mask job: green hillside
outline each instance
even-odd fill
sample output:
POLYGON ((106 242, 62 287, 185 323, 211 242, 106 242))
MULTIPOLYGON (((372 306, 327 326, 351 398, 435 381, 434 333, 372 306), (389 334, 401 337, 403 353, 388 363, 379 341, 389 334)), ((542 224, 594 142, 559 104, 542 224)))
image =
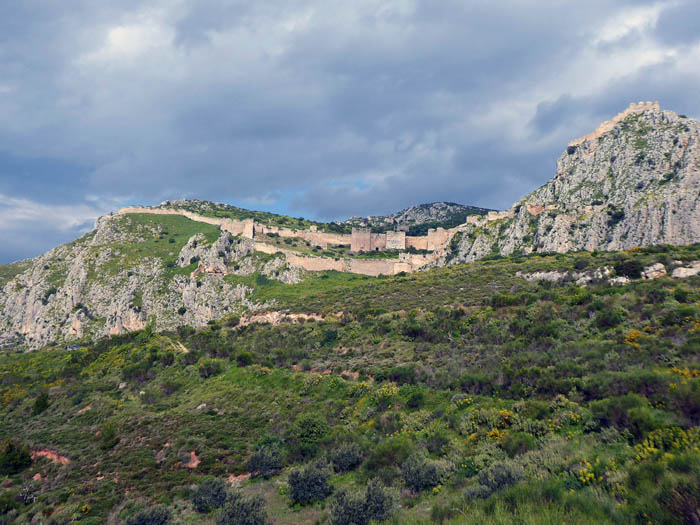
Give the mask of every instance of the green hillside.
POLYGON ((255 301, 278 300, 271 309, 325 316, 323 321, 242 324, 233 315, 202 328, 155 334, 150 328, 74 349, 46 349, 25 354, 5 349, 0 354, 0 435, 5 442, 0 453, 0 523, 163 523, 157 516, 170 515, 173 523, 263 523, 252 518, 265 514, 271 523, 366 523, 373 517, 396 523, 696 523, 700 514, 700 277, 640 280, 638 270, 654 263, 686 264, 700 259, 700 245, 605 253, 505 257, 396 277, 374 278, 327 272, 290 285, 255 275, 225 279, 250 279, 255 301), (515 273, 587 271, 608 266, 633 279, 629 284, 592 283, 581 287, 572 280, 529 282, 515 273), (234 491, 224 509, 217 509, 226 491, 234 491), (238 482, 234 490, 221 483, 233 476, 238 482))

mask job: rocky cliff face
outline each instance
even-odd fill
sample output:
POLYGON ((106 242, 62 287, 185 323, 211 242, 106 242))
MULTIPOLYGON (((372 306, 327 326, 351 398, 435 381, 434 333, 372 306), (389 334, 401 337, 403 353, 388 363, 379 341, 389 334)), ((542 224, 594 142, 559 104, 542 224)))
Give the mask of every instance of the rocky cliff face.
POLYGON ((564 252, 578 250, 620 250, 656 244, 670 244, 679 245, 700 242, 700 123, 668 111, 659 110, 658 104, 640 104, 633 106, 589 135, 571 143, 557 162, 557 173, 551 181, 516 203, 512 209, 468 224, 454 238, 446 256, 438 264, 470 261, 490 255, 507 255, 520 252, 564 252))
POLYGON ((201 326, 214 319, 264 307, 249 299, 254 287, 244 279, 255 272, 286 282, 298 282, 301 278, 301 271, 286 264, 283 258, 254 253, 251 241, 220 232, 212 227, 205 233, 175 235, 167 230, 188 220, 180 217, 166 225, 161 217, 116 216, 99 218, 94 231, 71 243, 59 247, 31 261, 29 267, 5 283, 0 290, 0 346, 21 346, 36 347, 54 343, 59 344, 144 328, 149 322, 157 330, 173 329, 180 325, 201 326))

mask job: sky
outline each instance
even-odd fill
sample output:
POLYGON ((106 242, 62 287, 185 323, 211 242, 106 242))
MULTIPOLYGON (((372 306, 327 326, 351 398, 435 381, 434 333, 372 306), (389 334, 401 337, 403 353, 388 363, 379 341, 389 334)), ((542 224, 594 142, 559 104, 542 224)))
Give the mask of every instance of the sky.
POLYGON ((590 0, 583 2, 559 0, 439 0, 263 0, 168 0, 101 2, 90 0, 25 0, 5 5, 0 22, 0 264, 40 254, 91 229, 95 218, 129 204, 153 205, 169 199, 196 198, 321 220, 390 213, 420 202, 449 201, 503 210, 554 176, 556 161, 569 141, 588 132, 636 101, 658 100, 662 107, 697 119, 700 113, 700 1, 590 0))

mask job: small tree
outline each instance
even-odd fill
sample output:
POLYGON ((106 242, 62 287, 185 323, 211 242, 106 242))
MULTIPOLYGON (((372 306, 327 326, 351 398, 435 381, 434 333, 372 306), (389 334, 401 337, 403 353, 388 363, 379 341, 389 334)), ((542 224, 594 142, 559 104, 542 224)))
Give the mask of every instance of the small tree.
POLYGON ((440 482, 443 474, 443 470, 437 462, 429 460, 420 456, 412 456, 406 461, 402 467, 402 473, 407 487, 416 492, 437 486, 440 482))
POLYGON ((197 486, 192 495, 193 506, 197 512, 203 513, 207 513, 213 510, 221 507, 225 504, 228 494, 228 485, 222 479, 212 479, 204 482, 197 486))
POLYGON ((478 476, 478 480, 480 484, 487 487, 493 492, 511 487, 521 481, 525 478, 523 468, 508 462, 496 462, 486 469, 481 471, 478 476))
POLYGON ((13 475, 18 473, 30 466, 32 461, 30 452, 28 446, 12 441, 6 441, 0 449, 0 475, 13 475))
POLYGON ((217 525, 266 525, 269 523, 263 497, 259 495, 253 496, 245 496, 238 490, 231 492, 228 497, 216 520, 217 525))
POLYGON ((156 506, 142 511, 126 519, 126 525, 168 525, 171 521, 172 517, 171 512, 168 508, 161 506, 156 506))
POLYGON ((330 522, 334 525, 367 525, 372 521, 381 522, 389 520, 396 504, 396 497, 394 493, 375 479, 371 479, 368 484, 364 493, 356 493, 352 494, 343 489, 338 491, 335 495, 331 505, 330 522))
POLYGON ((327 498, 332 492, 330 481, 331 474, 327 466, 320 463, 314 463, 302 468, 292 470, 289 475, 288 481, 290 490, 290 496, 293 502, 305 505, 327 498))
POLYGON ((283 467, 284 461, 283 454, 278 445, 261 445, 256 452, 247 460, 247 468, 253 478, 261 477, 267 479, 276 474, 283 467))
POLYGON ((299 417, 295 422, 291 430, 291 437, 296 445, 296 447, 301 456, 312 457, 316 454, 320 443, 324 441, 331 431, 331 427, 323 416, 319 414, 306 414, 299 417))
POLYGON ((339 473, 348 472, 358 467, 362 462, 363 458, 362 451, 356 443, 347 443, 349 444, 344 444, 330 453, 330 457, 334 470, 339 473))
POLYGON ((47 392, 42 392, 35 400, 33 407, 33 415, 37 415, 41 413, 47 409, 49 405, 49 397, 47 392))

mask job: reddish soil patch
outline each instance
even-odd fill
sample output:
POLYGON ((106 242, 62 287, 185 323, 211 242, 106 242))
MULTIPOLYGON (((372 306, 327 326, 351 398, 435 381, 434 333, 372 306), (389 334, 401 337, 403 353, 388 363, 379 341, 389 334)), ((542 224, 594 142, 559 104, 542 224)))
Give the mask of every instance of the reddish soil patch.
POLYGON ((232 474, 228 477, 228 481, 231 485, 235 486, 247 480, 251 477, 251 473, 245 473, 247 474, 243 474, 236 476, 232 474))
POLYGON ((32 459, 36 459, 38 457, 43 457, 48 459, 55 463, 66 465, 70 463, 70 460, 66 457, 61 455, 56 452, 46 448, 39 448, 32 451, 31 455, 32 459))
POLYGON ((191 451, 190 454, 190 460, 186 463, 183 465, 187 468, 195 469, 200 463, 201 459, 196 455, 195 451, 191 451))

